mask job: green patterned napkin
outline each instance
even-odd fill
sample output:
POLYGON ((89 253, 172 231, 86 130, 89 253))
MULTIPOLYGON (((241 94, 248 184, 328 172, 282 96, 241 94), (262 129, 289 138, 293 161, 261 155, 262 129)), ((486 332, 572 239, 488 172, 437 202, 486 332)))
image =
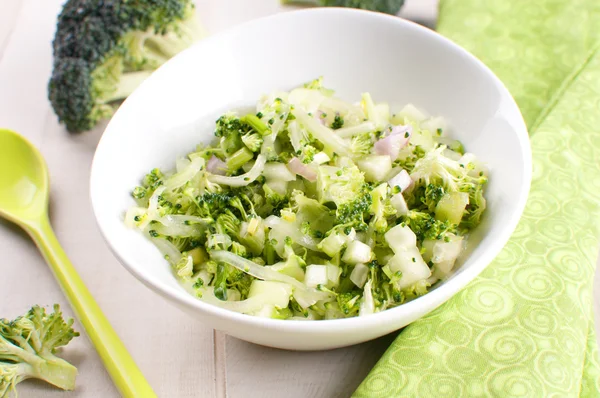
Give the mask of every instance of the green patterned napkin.
POLYGON ((494 71, 507 86, 520 106, 530 131, 534 167, 531 191, 523 217, 509 242, 501 253, 479 277, 455 297, 428 316, 406 327, 355 393, 355 397, 574 397, 600 396, 600 370, 592 311, 592 283, 598 250, 600 215, 600 0, 441 0, 438 30, 476 55, 494 71))

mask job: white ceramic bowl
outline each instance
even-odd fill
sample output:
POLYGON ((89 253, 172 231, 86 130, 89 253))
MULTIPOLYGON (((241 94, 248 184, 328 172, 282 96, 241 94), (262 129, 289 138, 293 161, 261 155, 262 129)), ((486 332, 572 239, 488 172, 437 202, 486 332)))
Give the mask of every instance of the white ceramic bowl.
POLYGON ((531 157, 527 131, 516 104, 502 83, 476 58, 435 32, 397 17, 347 9, 318 8, 284 13, 253 21, 206 39, 167 62, 127 99, 110 122, 97 148, 91 175, 91 197, 96 218, 104 237, 122 264, 143 283, 179 308, 214 328, 241 339, 267 346, 298 350, 330 349, 367 341, 399 329, 428 313, 450 298, 477 276, 501 250, 520 218, 528 193, 531 175, 531 157), (369 91, 376 100, 399 104, 412 103, 434 115, 445 116, 452 127, 451 133, 464 142, 466 148, 491 166, 491 174, 487 194, 489 207, 482 223, 471 238, 468 255, 452 276, 426 295, 396 308, 365 317, 324 321, 284 321, 259 318, 227 311, 204 303, 191 296, 178 284, 166 262, 152 244, 138 232, 127 228, 122 222, 124 211, 133 203, 129 192, 152 167, 173 168, 175 157, 189 152, 197 142, 211 140, 215 120, 221 112, 242 105, 253 105, 260 95, 276 89, 288 89, 323 75, 326 85, 336 90, 339 96, 353 100, 358 99, 361 92, 369 91))

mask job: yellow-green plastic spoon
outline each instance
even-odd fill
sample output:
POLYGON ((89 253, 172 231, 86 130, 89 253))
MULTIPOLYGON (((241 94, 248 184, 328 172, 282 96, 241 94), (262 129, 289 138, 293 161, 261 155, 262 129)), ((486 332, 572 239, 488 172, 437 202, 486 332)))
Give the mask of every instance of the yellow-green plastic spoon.
POLYGON ((62 249, 50 225, 48 215, 49 179, 46 165, 42 156, 34 146, 20 135, 10 130, 0 129, 0 215, 21 226, 33 239, 47 261, 80 322, 95 347, 122 396, 128 398, 153 398, 155 394, 89 291, 62 249))

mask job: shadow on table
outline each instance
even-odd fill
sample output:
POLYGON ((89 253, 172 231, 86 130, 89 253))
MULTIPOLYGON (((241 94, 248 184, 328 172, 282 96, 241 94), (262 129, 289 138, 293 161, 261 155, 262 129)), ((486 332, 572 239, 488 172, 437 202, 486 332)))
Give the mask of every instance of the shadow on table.
POLYGON ((252 392, 253 397, 270 397, 285 396, 289 398, 300 397, 349 397, 364 379, 392 342, 399 332, 395 332, 378 339, 358 345, 326 351, 303 352, 279 350, 249 343, 227 336, 227 380, 228 396, 232 398, 249 396, 249 386, 256 385, 252 392))

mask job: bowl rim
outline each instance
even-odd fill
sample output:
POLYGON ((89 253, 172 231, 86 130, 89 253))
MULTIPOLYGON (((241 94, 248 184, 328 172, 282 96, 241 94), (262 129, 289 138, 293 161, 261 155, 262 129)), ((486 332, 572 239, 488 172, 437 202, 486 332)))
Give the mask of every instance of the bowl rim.
MULTIPOLYGON (((209 316, 231 321, 252 328, 266 328, 284 332, 309 333, 333 332, 341 330, 368 329, 396 318, 408 317, 412 314, 419 313, 425 308, 425 315, 448 300, 472 281, 489 265, 507 243, 522 216, 529 193, 532 175, 532 157, 527 127, 517 104, 505 85, 481 60, 454 42, 431 29, 400 17, 371 11, 337 7, 318 7, 316 8, 286 11, 244 22, 206 37, 180 53, 157 69, 169 68, 173 60, 190 51, 198 51, 209 43, 257 25, 298 16, 325 15, 334 15, 338 18, 348 16, 375 19, 400 25, 440 42, 477 65, 509 101, 518 114, 515 127, 517 138, 523 153, 523 182, 515 209, 494 239, 471 267, 457 274, 441 286, 414 300, 387 310, 364 316, 330 320, 284 320, 258 317, 227 310, 199 300, 185 291, 166 286, 159 278, 151 278, 141 271, 143 267, 134 266, 116 249, 108 230, 107 222, 99 214, 100 200, 97 193, 100 189, 95 182, 99 173, 98 154, 103 152, 108 132, 113 124, 114 116, 108 124, 99 142, 93 157, 91 169, 89 193, 96 222, 106 243, 122 265, 137 279, 156 293, 170 300, 180 303, 186 307, 209 316)), ((135 97, 139 87, 125 101, 135 97)), ((152 76, 141 84, 142 87, 152 80, 152 76)), ((122 106, 115 112, 115 116, 122 110, 122 106)))

